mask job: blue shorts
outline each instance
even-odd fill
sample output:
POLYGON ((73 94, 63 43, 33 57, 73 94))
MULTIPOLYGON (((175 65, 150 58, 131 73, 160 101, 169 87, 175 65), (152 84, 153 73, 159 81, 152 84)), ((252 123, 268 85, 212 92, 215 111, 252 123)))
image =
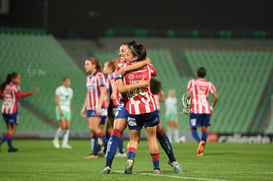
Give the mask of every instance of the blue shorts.
POLYGON ((11 114, 7 114, 3 113, 2 115, 4 120, 7 124, 14 125, 14 124, 18 125, 19 123, 18 113, 11 114))
POLYGON ((98 116, 96 114, 96 109, 88 110, 87 109, 86 114, 87 118, 94 117, 100 117, 107 116, 107 110, 103 108, 102 109, 102 115, 98 116))
POLYGON ((115 117, 115 121, 117 119, 126 119, 127 121, 129 113, 128 112, 126 109, 124 104, 123 101, 120 101, 116 109, 115 117))
POLYGON ((190 113, 190 127, 193 128, 197 128, 203 126, 207 127, 211 125, 210 122, 210 114, 198 114, 190 113))
POLYGON ((106 116, 101 116, 101 120, 99 124, 100 125, 104 125, 106 121, 106 116))
POLYGON ((141 130, 143 126, 146 127, 152 127, 156 126, 160 123, 160 119, 157 109, 156 111, 149 113, 144 114, 136 115, 129 114, 129 116, 127 120, 128 128, 130 129, 137 130, 141 130))

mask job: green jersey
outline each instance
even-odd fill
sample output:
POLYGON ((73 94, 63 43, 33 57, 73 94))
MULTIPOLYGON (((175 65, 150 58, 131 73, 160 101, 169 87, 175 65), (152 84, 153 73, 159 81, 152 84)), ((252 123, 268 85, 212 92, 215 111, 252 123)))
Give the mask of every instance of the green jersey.
POLYGON ((73 90, 70 88, 66 88, 65 86, 61 86, 56 89, 56 95, 60 96, 59 97, 59 103, 62 110, 63 111, 70 112, 70 103, 73 96, 73 90))

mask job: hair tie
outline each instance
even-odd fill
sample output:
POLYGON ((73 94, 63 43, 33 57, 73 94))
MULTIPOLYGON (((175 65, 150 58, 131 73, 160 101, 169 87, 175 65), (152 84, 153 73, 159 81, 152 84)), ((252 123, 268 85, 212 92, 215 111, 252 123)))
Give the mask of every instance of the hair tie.
POLYGON ((94 64, 96 64, 96 61, 91 57, 88 59, 94 64))

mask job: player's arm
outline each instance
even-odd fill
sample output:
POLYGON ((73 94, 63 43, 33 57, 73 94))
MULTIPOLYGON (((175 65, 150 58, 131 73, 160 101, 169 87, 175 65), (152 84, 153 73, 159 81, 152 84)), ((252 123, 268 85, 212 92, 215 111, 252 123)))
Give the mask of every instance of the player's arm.
POLYGON ((162 90, 159 95, 159 102, 165 102, 164 92, 163 94, 162 90))
POLYGON ((88 99, 88 91, 87 94, 83 107, 81 111, 81 115, 82 117, 86 117, 85 111, 86 111, 88 99))
POLYGON ((141 80, 136 84, 128 85, 124 85, 121 79, 117 79, 116 81, 118 90, 120 91, 118 92, 125 93, 130 92, 135 90, 138 89, 143 88, 147 88, 149 84, 149 82, 145 80, 144 79, 144 78, 141 80))
POLYGON ((34 88, 33 91, 27 93, 23 93, 20 91, 19 91, 15 94, 20 98, 22 98, 27 97, 32 95, 36 92, 39 91, 39 88, 34 88))
POLYGON ((213 99, 212 103, 210 107, 210 113, 212 117, 213 114, 213 109, 215 106, 217 102, 218 98, 218 96, 216 92, 214 92, 213 94, 212 92, 213 99))
POLYGON ((128 72, 132 71, 145 67, 145 66, 150 64, 151 61, 150 60, 147 56, 145 59, 136 63, 125 67, 121 67, 119 70, 119 72, 122 76, 126 74, 128 72))
POLYGON ((102 113, 101 109, 106 95, 105 93, 106 91, 106 87, 105 86, 101 86, 99 87, 100 95, 98 105, 96 112, 97 115, 101 115, 101 111, 102 113))
POLYGON ((116 100, 117 98, 117 86, 115 80, 114 79, 110 81, 111 83, 112 91, 111 98, 112 100, 116 100))
POLYGON ((60 98, 60 96, 58 95, 55 96, 55 101, 56 105, 58 108, 60 112, 61 116, 63 116, 63 113, 59 102, 60 98))

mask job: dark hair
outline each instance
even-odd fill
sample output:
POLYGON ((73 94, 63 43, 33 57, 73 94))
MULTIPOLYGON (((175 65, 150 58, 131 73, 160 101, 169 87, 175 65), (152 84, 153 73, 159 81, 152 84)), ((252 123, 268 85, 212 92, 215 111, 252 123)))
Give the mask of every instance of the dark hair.
POLYGON ((150 83, 151 91, 153 94, 158 94, 161 90, 161 82, 159 80, 152 78, 151 79, 150 83))
POLYGON ((65 79, 69 79, 69 77, 64 77, 63 80, 63 82, 67 80, 65 79))
POLYGON ((101 72, 102 70, 102 66, 100 62, 95 58, 93 57, 88 58, 90 59, 86 59, 88 60, 93 64, 97 65, 96 66, 96 69, 101 72))
POLYGON ((137 61, 140 61, 145 59, 146 57, 146 49, 144 45, 142 44, 136 44, 132 45, 129 45, 129 47, 131 50, 133 54, 133 55, 138 57, 137 61))
POLYGON ((128 45, 128 46, 132 45, 136 45, 137 44, 135 40, 129 42, 125 42, 121 45, 128 45))
POLYGON ((206 69, 203 67, 199 67, 201 68, 198 68, 197 72, 197 76, 201 78, 204 78, 206 75, 206 69))
POLYGON ((16 72, 12 72, 14 73, 9 74, 6 76, 6 80, 0 85, 0 91, 3 92, 4 88, 5 90, 6 85, 10 83, 12 80, 12 79, 16 78, 19 74, 16 72))

